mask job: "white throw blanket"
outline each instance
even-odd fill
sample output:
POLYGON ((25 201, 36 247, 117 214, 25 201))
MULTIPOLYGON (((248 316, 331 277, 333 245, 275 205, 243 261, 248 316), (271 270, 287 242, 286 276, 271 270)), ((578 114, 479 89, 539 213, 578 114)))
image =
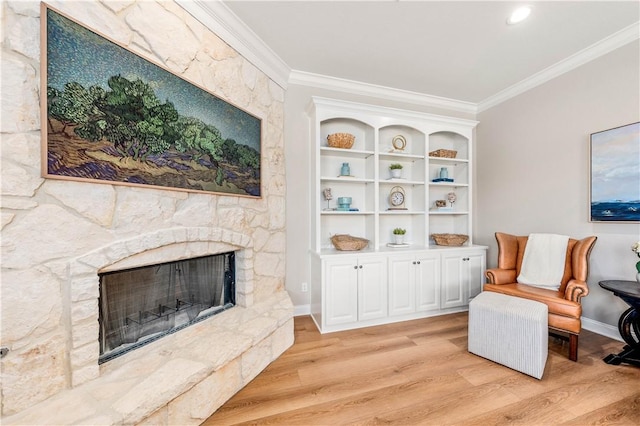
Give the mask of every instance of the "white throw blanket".
POLYGON ((555 234, 530 234, 526 245, 520 273, 517 279, 519 283, 532 285, 545 288, 557 290, 560 286, 564 271, 566 257, 566 253, 569 237, 555 234))

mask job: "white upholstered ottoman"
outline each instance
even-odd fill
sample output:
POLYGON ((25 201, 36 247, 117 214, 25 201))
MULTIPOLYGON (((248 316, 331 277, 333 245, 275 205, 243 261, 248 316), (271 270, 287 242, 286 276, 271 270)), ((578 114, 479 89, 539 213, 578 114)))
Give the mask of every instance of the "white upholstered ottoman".
POLYGON ((548 307, 543 303, 493 292, 482 292, 471 301, 469 307, 468 342, 468 351, 475 354, 539 379, 542 377, 548 355, 548 307))

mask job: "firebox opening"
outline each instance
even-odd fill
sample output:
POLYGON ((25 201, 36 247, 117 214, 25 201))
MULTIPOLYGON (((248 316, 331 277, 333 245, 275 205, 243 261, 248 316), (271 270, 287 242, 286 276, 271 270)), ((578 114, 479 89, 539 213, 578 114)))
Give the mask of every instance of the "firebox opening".
POLYGON ((100 348, 99 365, 107 361, 232 307, 235 305, 235 252, 219 254, 99 274, 100 284, 99 306, 100 348))

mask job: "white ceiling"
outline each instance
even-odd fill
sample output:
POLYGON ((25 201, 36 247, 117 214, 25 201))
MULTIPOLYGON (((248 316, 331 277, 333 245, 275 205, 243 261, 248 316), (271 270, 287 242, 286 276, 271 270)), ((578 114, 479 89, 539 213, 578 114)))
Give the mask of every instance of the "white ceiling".
POLYGON ((640 15, 640 1, 529 1, 534 10, 525 22, 512 26, 505 25, 511 11, 525 2, 513 1, 232 1, 223 2, 226 7, 255 34, 291 71, 349 80, 461 101, 479 104, 560 64, 570 62, 591 49, 601 53, 638 38, 640 15))

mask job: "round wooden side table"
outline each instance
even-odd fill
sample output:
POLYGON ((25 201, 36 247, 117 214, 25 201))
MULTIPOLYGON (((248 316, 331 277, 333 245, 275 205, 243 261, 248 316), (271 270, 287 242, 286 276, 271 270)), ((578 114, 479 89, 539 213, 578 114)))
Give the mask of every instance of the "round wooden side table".
POLYGON ((608 280, 598 282, 601 287, 612 292, 624 301, 630 306, 621 316, 618 323, 618 328, 623 340, 627 343, 619 354, 611 354, 603 359, 607 364, 617 365, 625 363, 640 367, 640 284, 635 281, 608 280))

